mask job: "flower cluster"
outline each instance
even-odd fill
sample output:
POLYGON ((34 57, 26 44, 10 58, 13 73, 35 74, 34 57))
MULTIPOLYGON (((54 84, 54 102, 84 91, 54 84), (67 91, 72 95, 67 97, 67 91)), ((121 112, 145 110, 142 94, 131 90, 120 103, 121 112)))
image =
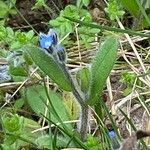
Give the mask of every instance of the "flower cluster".
POLYGON ((58 37, 56 32, 52 29, 51 28, 47 34, 41 33, 39 35, 39 43, 41 48, 46 50, 48 53, 49 54, 53 56, 55 60, 62 63, 63 62, 65 62, 66 56, 65 52, 65 48, 60 44, 58 44, 58 37))

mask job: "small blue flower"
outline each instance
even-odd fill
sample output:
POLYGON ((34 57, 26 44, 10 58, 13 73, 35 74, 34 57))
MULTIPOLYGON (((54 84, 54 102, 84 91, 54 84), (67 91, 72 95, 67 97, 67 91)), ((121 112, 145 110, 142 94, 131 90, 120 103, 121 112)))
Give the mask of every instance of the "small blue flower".
POLYGON ((111 140, 111 142, 113 149, 119 149, 120 145, 119 141, 118 140, 117 136, 114 130, 115 129, 113 129, 109 130, 109 133, 108 133, 111 140))
POLYGON ((45 51, 49 53, 47 54, 49 54, 57 61, 61 63, 64 63, 66 59, 66 57, 65 48, 60 44, 58 44, 58 38, 56 32, 52 29, 50 29, 48 33, 49 34, 40 33, 40 35, 38 36, 40 36, 39 40, 40 46, 41 48, 47 50, 45 51))
POLYGON ((55 31, 52 29, 50 29, 48 33, 49 34, 40 33, 39 37, 40 36, 39 40, 40 46, 40 47, 44 49, 49 49, 52 45, 56 45, 58 41, 57 35, 55 31))
POLYGON ((110 138, 115 138, 116 136, 116 134, 114 130, 110 130, 109 133, 108 133, 110 138))

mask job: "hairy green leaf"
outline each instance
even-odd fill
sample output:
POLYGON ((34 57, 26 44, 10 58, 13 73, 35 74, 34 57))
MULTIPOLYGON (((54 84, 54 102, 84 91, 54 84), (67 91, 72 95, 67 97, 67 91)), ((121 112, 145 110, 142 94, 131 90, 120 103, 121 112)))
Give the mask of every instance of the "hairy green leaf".
POLYGON ((39 66, 40 69, 51 78, 54 82, 58 84, 61 89, 62 87, 62 89, 67 91, 71 91, 71 83, 64 71, 63 69, 58 62, 55 61, 51 55, 46 54, 46 52, 43 52, 45 51, 35 46, 27 45, 25 48, 26 50, 29 54, 37 66, 39 66))
MULTIPOLYGON (((40 147, 47 149, 49 149, 52 145, 51 146, 52 142, 50 139, 53 138, 54 140, 54 135, 46 134, 48 135, 40 136, 39 136, 37 140, 36 141, 36 142, 39 146, 40 147)), ((62 136, 61 138, 61 136, 57 136, 57 144, 56 142, 57 146, 57 147, 61 148, 59 147, 65 147, 69 141, 67 138, 62 136)))
POLYGON ((80 112, 80 107, 78 103, 76 102, 76 98, 74 96, 71 92, 63 92, 63 99, 66 109, 69 114, 71 120, 75 120, 79 118, 80 112))
POLYGON ((103 88, 107 78, 109 75, 112 69, 116 59, 117 54, 117 50, 118 44, 117 39, 113 37, 108 37, 105 42, 102 44, 101 45, 95 57, 92 62, 91 71, 91 75, 89 91, 89 97, 87 101, 89 105, 94 105, 95 103, 98 99, 102 93, 103 88))
MULTIPOLYGON (((46 92, 44 86, 38 86, 40 85, 27 88, 27 99, 30 106, 38 115, 42 114, 44 115, 51 120, 56 123, 58 123, 58 121, 54 114, 54 112, 50 105, 47 101, 48 101, 47 98, 46 92), (48 112, 45 114, 47 107, 46 105, 48 105, 48 112), (51 114, 51 116, 48 115, 51 114)), ((60 96, 57 94, 51 91, 49 91, 50 100, 59 116, 62 120, 63 121, 68 121, 69 119, 69 114, 68 114, 64 104, 60 96)), ((68 127, 70 127, 72 126, 68 124, 68 127)))
POLYGON ((10 65, 9 66, 9 72, 11 75, 18 76, 27 76, 28 74, 28 73, 25 67, 21 65, 14 67, 16 66, 10 65))
POLYGON ((83 69, 78 71, 76 76, 78 84, 80 85, 82 91, 85 93, 88 91, 90 78, 90 72, 88 68, 83 68, 83 69))

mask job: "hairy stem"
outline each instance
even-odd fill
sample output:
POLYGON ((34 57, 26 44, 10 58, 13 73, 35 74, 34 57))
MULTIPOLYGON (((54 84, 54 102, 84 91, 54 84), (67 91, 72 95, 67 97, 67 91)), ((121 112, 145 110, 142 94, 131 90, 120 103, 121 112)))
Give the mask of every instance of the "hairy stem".
POLYGON ((84 98, 82 98, 81 92, 78 91, 80 90, 78 90, 76 85, 71 76, 69 73, 68 68, 67 70, 66 66, 62 65, 63 67, 63 69, 68 78, 69 78, 71 83, 72 83, 72 92, 74 96, 75 96, 77 100, 80 105, 81 109, 80 121, 78 122, 80 122, 79 129, 82 141, 83 139, 83 142, 86 138, 88 129, 88 118, 89 110, 88 106, 85 102, 84 98))
POLYGON ((88 128, 88 123, 89 109, 87 104, 85 104, 85 103, 76 89, 74 87, 74 90, 72 91, 77 100, 79 103, 81 108, 81 114, 79 120, 79 129, 82 141, 84 141, 86 139, 88 128), (83 102, 81 104, 79 101, 83 102))
POLYGON ((77 100, 80 105, 81 109, 81 114, 79 120, 79 130, 81 137, 82 140, 84 141, 86 139, 88 128, 88 118, 89 110, 88 106, 85 102, 83 98, 82 98, 80 93, 75 86, 74 82, 72 80, 73 85, 73 89, 72 92, 74 96, 75 96, 77 100))
POLYGON ((81 123, 80 130, 81 138, 83 141, 86 140, 88 130, 88 126, 89 122, 88 124, 89 120, 89 110, 88 106, 84 106, 86 107, 81 108, 81 112, 80 125, 81 123))

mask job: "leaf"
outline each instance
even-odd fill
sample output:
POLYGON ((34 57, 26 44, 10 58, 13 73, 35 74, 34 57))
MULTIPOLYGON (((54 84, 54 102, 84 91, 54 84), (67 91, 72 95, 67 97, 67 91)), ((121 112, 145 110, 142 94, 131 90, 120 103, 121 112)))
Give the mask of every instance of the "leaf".
POLYGON ((91 33, 95 34, 100 32, 100 29, 92 28, 91 30, 90 28, 90 33, 91 33))
POLYGON ((8 6, 2 1, 0 1, 0 18, 5 18, 9 10, 8 6))
POLYGON ((21 32, 17 33, 16 37, 17 35, 17 39, 21 44, 25 44, 27 42, 27 38, 25 33, 21 32))
POLYGON ((45 51, 35 46, 27 45, 25 48, 26 50, 29 54, 37 66, 39 66, 40 69, 51 78, 54 82, 58 84, 61 89, 62 87, 62 89, 67 91, 71 91, 72 87, 71 89, 71 83, 64 71, 62 67, 55 61, 51 55, 46 54, 46 52, 43 52, 45 51))
POLYGON ((27 76, 28 74, 28 73, 24 67, 22 66, 21 65, 16 67, 12 65, 9 65, 9 72, 11 75, 18 76, 27 76))
POLYGON ((73 32, 73 28, 71 23, 68 21, 67 20, 65 24, 66 28, 66 32, 71 33, 73 32))
POLYGON ((56 27, 60 26, 60 23, 58 19, 53 19, 55 20, 50 20, 49 23, 51 26, 56 27))
POLYGON ((7 1, 7 5, 9 5, 9 9, 10 9, 15 6, 16 2, 16 0, 12 0, 8 2, 7 1))
POLYGON ((76 101, 76 100, 74 96, 71 92, 63 92, 63 100, 68 113, 69 113, 70 117, 71 120, 75 120, 79 117, 80 113, 80 109, 79 105, 76 101))
POLYGON ((145 10, 150 8, 150 1, 141 0, 141 5, 142 3, 143 7, 145 10))
POLYGON ((76 6, 72 5, 67 5, 64 10, 63 15, 66 16, 75 17, 76 18, 77 13, 78 15, 78 10, 76 6))
POLYGON ((88 91, 89 87, 90 77, 90 72, 88 68, 83 68, 83 69, 78 71, 76 76, 79 86, 80 84, 81 89, 84 93, 88 91))
MULTIPOLYGON (((27 88, 27 100, 30 106, 34 112, 36 112, 38 115, 43 114, 44 116, 45 112, 46 106, 45 104, 47 104, 47 97, 45 89, 43 86, 35 86, 27 88)), ((55 93, 51 91, 49 91, 49 93, 50 99, 55 109, 62 121, 68 121, 69 119, 69 115, 66 110, 65 107, 65 106, 62 100, 58 95, 58 94, 55 93)), ((50 112, 53 112, 52 108, 47 110, 49 111, 46 116, 49 118, 49 113, 52 113, 51 114, 50 120, 51 120, 56 123, 58 123, 57 117, 56 119, 55 116, 53 113, 50 112)), ((69 128, 70 127, 72 126, 68 124, 69 128)))
POLYGON ((21 98, 16 100, 15 99, 14 107, 15 109, 19 109, 23 106, 25 101, 23 101, 25 100, 21 98))
POLYGON ((64 23, 62 25, 61 24, 59 28, 61 36, 64 36, 66 33, 66 27, 64 23))
MULTIPOLYGON (((147 21, 146 19, 141 17, 138 21, 139 21, 137 25, 137 29, 141 29, 148 28, 150 25, 147 21)), ((150 13, 148 15, 147 13, 149 20, 150 18, 150 13)))
POLYGON ((24 60, 25 60, 28 65, 32 65, 33 63, 32 59, 28 53, 26 52, 24 52, 23 55, 24 60))
POLYGON ((23 124, 22 137, 24 137, 24 138, 29 140, 33 142, 35 142, 35 139, 44 134, 46 132, 44 131, 40 131, 33 133, 31 132, 34 130, 41 128, 40 124, 39 123, 34 121, 34 120, 29 119, 22 116, 21 116, 23 119, 23 124))
POLYGON ((8 13, 12 15, 16 15, 17 13, 18 12, 14 9, 10 9, 8 13))
MULTIPOLYGON (((22 116, 19 116, 20 121, 22 121, 21 124, 22 122, 21 126, 22 124, 22 128, 20 132, 20 137, 22 138, 16 137, 17 138, 18 138, 16 142, 12 145, 11 144, 11 149, 20 149, 20 147, 24 147, 28 146, 27 147, 29 146, 29 142, 35 143, 35 140, 39 137, 40 137, 45 134, 45 131, 40 131, 32 133, 32 131, 37 129, 41 128, 40 124, 36 122, 33 120, 26 118, 22 116), (23 141, 21 138, 25 139, 27 141, 23 141)), ((13 136, 11 135, 11 137, 15 137, 13 136)), ((14 135, 16 135, 15 133, 14 135)))
POLYGON ((34 6, 33 5, 32 10, 35 9, 39 8, 45 5, 45 4, 44 0, 36 0, 36 2, 34 6))
POLYGON ((31 30, 26 33, 26 37, 29 41, 30 40, 32 39, 34 35, 34 31, 32 30, 31 30))
POLYGON ((90 0, 82 0, 82 1, 85 7, 86 6, 87 8, 88 4, 89 6, 90 0))
POLYGON ((124 12, 125 11, 120 10, 120 8, 118 4, 119 2, 117 4, 117 1, 110 1, 108 6, 104 9, 108 14, 111 20, 115 20, 116 18, 116 16, 120 18, 121 17, 123 16, 124 12))
POLYGON ((5 115, 2 117, 2 121, 5 129, 7 131, 5 132, 14 133, 20 131, 22 126, 19 116, 17 114, 13 115, 15 116, 9 117, 5 115))
POLYGON ((77 0, 77 4, 76 4, 79 9, 82 3, 82 0, 77 0))
POLYGON ((90 105, 94 105, 98 99, 98 98, 102 93, 103 88, 107 78, 109 75, 112 69, 116 59, 117 54, 117 50, 118 44, 117 39, 113 37, 109 37, 100 47, 95 57, 92 62, 91 71, 90 87, 89 90, 89 97, 87 101, 88 104, 90 105))
POLYGON ((0 26, 4 26, 5 24, 5 19, 1 19, 3 20, 0 20, 0 26))
POLYGON ((5 37, 6 39, 7 33, 5 27, 1 26, 0 27, 0 40, 4 40, 5 37))
POLYGON ((139 17, 139 11, 140 13, 139 9, 138 4, 137 6, 136 0, 131 0, 133 1, 129 0, 119 0, 119 2, 121 2, 124 7, 133 15, 136 17, 139 17))
MULTIPOLYGON (((52 141, 49 139, 54 138, 54 135, 47 134, 49 135, 46 135, 38 137, 37 141, 36 139, 36 144, 40 146, 39 147, 46 149, 49 149, 52 145, 51 146, 52 141)), ((57 147, 61 148, 59 147, 65 147, 69 141, 67 138, 59 136, 57 136, 57 144, 56 142, 57 146, 57 147)))
POLYGON ((6 28, 7 34, 7 36, 12 37, 14 36, 14 32, 12 28, 8 27, 6 28))
POLYGON ((14 41, 11 45, 10 49, 18 49, 23 45, 18 41, 14 41))

